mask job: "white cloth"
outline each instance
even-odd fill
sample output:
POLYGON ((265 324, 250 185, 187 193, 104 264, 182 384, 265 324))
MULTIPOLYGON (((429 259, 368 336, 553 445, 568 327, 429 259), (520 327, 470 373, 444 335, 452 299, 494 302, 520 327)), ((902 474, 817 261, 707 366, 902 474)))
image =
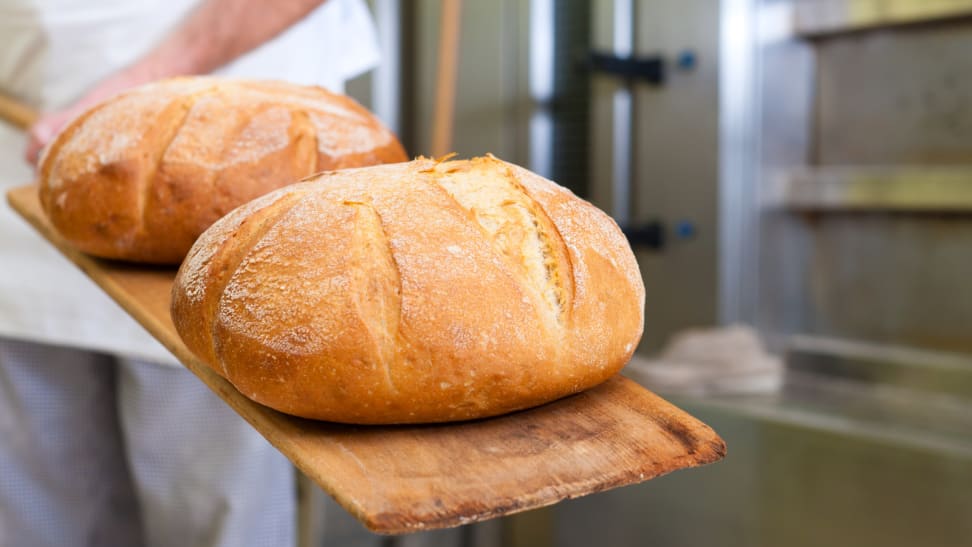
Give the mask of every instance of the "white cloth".
MULTIPOLYGON (((0 0, 0 85, 4 91, 43 109, 62 108, 78 98, 95 83, 144 55, 188 15, 201 0, 0 0)), ((302 20, 275 38, 220 69, 217 73, 249 77, 289 80, 298 83, 322 85, 336 91, 343 91, 343 82, 376 65, 379 55, 374 26, 364 3, 360 0, 329 0, 302 20)))
MULTIPOLYGON (((82 95, 91 85, 143 55, 190 12, 197 0, 0 0, 0 90, 46 110, 64 107, 82 95)), ((176 364, 169 353, 88 280, 54 251, 4 204, 0 206, 0 336, 78 347, 176 364)), ((362 0, 329 0, 309 16, 269 42, 218 71, 225 75, 286 80, 323 86, 342 92, 344 81, 374 66, 379 58, 374 27, 362 0)), ((33 175, 22 159, 25 142, 22 134, 0 122, 0 191, 30 181, 33 175)))
POLYGON ((192 375, 183 370, 73 349, 0 339, 0 546, 50 546, 275 547, 295 544, 295 481, 290 463, 192 375))
POLYGON ((744 324, 721 327, 687 329, 673 336, 656 359, 648 359, 635 356, 624 370, 627 374, 647 387, 664 394, 676 394, 698 396, 756 394, 773 393, 779 391, 783 383, 784 368, 781 359, 767 351, 755 330, 744 324))

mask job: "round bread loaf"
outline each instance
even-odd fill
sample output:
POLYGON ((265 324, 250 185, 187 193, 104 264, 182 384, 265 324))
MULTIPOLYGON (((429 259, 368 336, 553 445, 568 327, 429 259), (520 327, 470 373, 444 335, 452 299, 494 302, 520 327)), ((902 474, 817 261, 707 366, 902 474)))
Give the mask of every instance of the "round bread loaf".
POLYGON ((179 263, 199 235, 219 217, 258 196, 319 171, 408 160, 399 142, 375 117, 351 99, 322 89, 275 82, 196 77, 165 80, 125 92, 92 108, 69 124, 51 144, 40 165, 40 195, 43 207, 55 228, 82 251, 101 257, 153 263, 179 263))
POLYGON ((251 399, 283 412, 309 418, 364 424, 438 422, 479 418, 534 406, 592 387, 618 372, 628 362, 642 334, 644 289, 635 258, 623 234, 607 215, 562 187, 521 168, 490 157, 462 161, 425 160, 324 173, 259 198, 222 218, 199 238, 180 269, 173 288, 172 316, 179 334, 194 353, 251 399))

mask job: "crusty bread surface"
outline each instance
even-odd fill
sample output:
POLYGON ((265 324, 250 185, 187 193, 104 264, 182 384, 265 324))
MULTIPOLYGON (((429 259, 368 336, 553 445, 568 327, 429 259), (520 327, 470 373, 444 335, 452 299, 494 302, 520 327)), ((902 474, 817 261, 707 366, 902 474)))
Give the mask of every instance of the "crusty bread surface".
POLYGON ((563 188, 528 171, 490 156, 464 161, 415 160, 411 162, 329 172, 258 198, 222 218, 199 238, 180 269, 173 288, 172 316, 179 334, 194 353, 251 399, 286 413, 323 420, 363 424, 440 422, 486 417, 538 405, 597 385, 619 371, 628 362, 642 334, 644 289, 635 258, 621 231, 608 216, 563 188))
POLYGON ((179 263, 200 233, 230 210, 272 190, 320 171, 408 160, 399 142, 375 117, 351 99, 322 89, 277 82, 238 80, 208 77, 192 77, 164 80, 125 92, 96 106, 69 123, 47 149, 40 166, 40 194, 43 207, 56 229, 82 251, 101 257, 151 263, 179 263))

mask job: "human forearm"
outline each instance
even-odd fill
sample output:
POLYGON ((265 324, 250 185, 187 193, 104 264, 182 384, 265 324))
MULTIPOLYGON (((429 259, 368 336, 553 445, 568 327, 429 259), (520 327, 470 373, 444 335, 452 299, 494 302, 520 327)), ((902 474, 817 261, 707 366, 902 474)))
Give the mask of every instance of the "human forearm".
POLYGON ((176 75, 208 73, 233 60, 273 38, 304 17, 325 0, 206 0, 178 27, 152 51, 124 71, 129 78, 148 81, 176 75))
POLYGON ((63 110, 46 114, 31 130, 26 155, 29 161, 35 162, 40 149, 56 134, 64 123, 96 103, 122 90, 166 77, 208 73, 230 62, 275 37, 300 20, 326 0, 205 0, 154 48, 126 68, 120 70, 98 83, 76 102, 63 110))

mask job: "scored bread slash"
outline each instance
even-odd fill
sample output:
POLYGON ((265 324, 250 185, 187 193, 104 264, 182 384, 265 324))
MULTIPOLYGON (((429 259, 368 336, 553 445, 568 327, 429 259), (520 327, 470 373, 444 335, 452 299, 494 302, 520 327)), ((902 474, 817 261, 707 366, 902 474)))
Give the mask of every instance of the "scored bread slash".
POLYGON ((643 329, 644 289, 635 257, 616 224, 603 212, 552 182, 493 156, 463 161, 416 161, 328 172, 284 188, 231 212, 200 237, 175 278, 172 317, 187 346, 244 394, 279 411, 308 418, 359 424, 429 423, 483 418, 535 406, 596 386, 617 373, 630 359, 643 329))
POLYGON ((80 252, 54 230, 40 207, 36 186, 26 186, 8 192, 12 207, 127 311, 209 387, 309 477, 373 532, 393 534, 456 526, 549 505, 559 501, 640 482, 679 469, 712 463, 725 456, 725 442, 708 426, 624 377, 616 376, 590 390, 535 408, 485 420, 437 425, 397 426, 354 426, 302 419, 280 413, 251 401, 189 351, 177 333, 169 314, 174 270, 139 267, 96 259, 80 252))

